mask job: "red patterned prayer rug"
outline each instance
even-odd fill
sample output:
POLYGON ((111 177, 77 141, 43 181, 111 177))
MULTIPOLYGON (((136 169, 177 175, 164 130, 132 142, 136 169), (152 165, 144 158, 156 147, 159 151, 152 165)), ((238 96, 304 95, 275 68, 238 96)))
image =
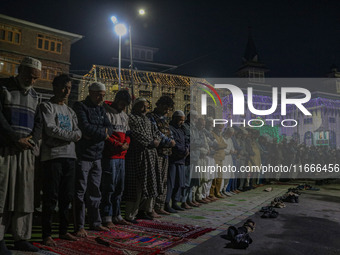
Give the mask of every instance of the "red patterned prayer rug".
POLYGON ((178 224, 170 222, 165 222, 153 220, 154 221, 146 220, 138 220, 138 224, 131 225, 117 226, 117 228, 126 229, 132 229, 144 231, 152 233, 156 233, 162 235, 177 237, 186 238, 192 238, 190 239, 196 238, 215 229, 212 228, 204 228, 197 226, 178 224))
POLYGON ((88 238, 81 238, 77 241, 69 241, 58 239, 54 239, 57 243, 57 247, 50 247, 40 244, 34 244, 40 248, 63 255, 101 255, 108 254, 119 255, 123 254, 140 255, 147 255, 163 253, 168 249, 179 244, 187 241, 191 238, 195 238, 213 230, 210 228, 204 228, 196 226, 186 225, 157 221, 139 220, 137 225, 125 226, 117 225, 115 228, 108 232, 88 231, 88 238))
POLYGON ((114 254, 133 254, 131 255, 157 254, 162 253, 166 250, 187 240, 185 238, 162 235, 147 232, 136 229, 125 229, 115 228, 108 232, 88 231, 88 238, 79 238, 79 240, 74 242, 58 239, 54 239, 57 243, 57 247, 50 247, 39 244, 34 244, 39 248, 48 250, 63 255, 82 255, 86 254, 91 255, 114 254))
POLYGON ((123 255, 127 254, 136 255, 140 255, 144 253, 138 252, 110 247, 100 244, 93 238, 82 238, 77 241, 70 241, 59 239, 55 239, 57 246, 55 247, 51 247, 36 243, 33 244, 40 249, 44 249, 58 254, 65 255, 105 255, 109 254, 118 255, 123 255))

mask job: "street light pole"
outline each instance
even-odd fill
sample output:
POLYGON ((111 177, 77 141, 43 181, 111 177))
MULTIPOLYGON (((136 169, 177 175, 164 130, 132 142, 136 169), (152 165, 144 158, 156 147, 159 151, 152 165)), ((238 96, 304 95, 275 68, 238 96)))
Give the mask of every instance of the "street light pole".
POLYGON ((113 16, 114 17, 111 17, 112 22, 115 24, 114 29, 116 33, 119 37, 119 45, 118 62, 118 73, 119 77, 118 88, 120 91, 121 87, 121 37, 126 34, 127 30, 124 24, 118 23, 117 18, 113 16))
POLYGON ((130 64, 131 80, 131 87, 132 103, 134 100, 134 83, 133 70, 134 72, 133 63, 133 59, 132 55, 133 53, 132 38, 131 25, 129 25, 129 31, 130 47, 130 64))
MULTIPOLYGON (((114 16, 112 16, 111 19, 112 21, 115 25, 115 30, 116 32, 119 36, 119 54, 118 58, 119 64, 119 82, 118 86, 120 90, 121 87, 121 36, 125 34, 126 32, 126 28, 123 24, 119 24, 117 18, 114 16)), ((129 26, 130 51, 130 62, 131 82, 131 92, 133 102, 134 100, 134 80, 133 75, 134 71, 133 60, 133 55, 132 34, 131 30, 132 32, 131 23, 129 26)), ((140 9, 138 14, 142 16, 145 15, 145 11, 144 9, 140 9)))
POLYGON ((118 73, 119 71, 119 77, 118 88, 120 91, 121 87, 121 35, 119 35, 119 53, 118 58, 119 66, 118 70, 119 68, 118 73))

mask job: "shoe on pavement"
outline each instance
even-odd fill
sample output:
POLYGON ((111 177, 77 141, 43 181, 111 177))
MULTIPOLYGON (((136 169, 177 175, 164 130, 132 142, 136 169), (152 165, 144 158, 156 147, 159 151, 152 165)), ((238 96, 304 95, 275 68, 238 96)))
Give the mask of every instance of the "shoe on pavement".
POLYGON ((39 252, 40 250, 40 249, 32 245, 32 244, 25 240, 22 240, 14 242, 14 249, 17 250, 31 252, 39 252))
POLYGON ((0 254, 7 255, 11 255, 12 253, 11 251, 7 249, 6 245, 4 240, 1 240, 0 243, 0 254))

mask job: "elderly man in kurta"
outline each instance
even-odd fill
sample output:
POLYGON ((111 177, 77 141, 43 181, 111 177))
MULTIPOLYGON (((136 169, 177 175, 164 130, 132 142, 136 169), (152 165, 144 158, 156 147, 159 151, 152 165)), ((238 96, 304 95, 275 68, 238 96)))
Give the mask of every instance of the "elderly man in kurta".
MULTIPOLYGON (((213 156, 216 164, 217 165, 221 167, 223 166, 223 161, 225 157, 225 150, 227 147, 227 145, 224 140, 222 136, 222 133, 223 125, 216 125, 213 130, 213 135, 217 143, 215 146, 215 152, 213 156)), ((223 173, 219 172, 217 174, 217 178, 214 179, 212 185, 210 189, 210 196, 212 199, 219 198, 223 198, 223 197, 220 192, 222 183, 222 174, 223 173)))
POLYGON ((131 142, 126 157, 126 171, 124 196, 126 201, 125 220, 135 224, 137 223, 136 218, 152 220, 153 201, 157 196, 159 191, 156 183, 160 183, 160 180, 156 180, 157 160, 157 152, 156 148, 160 145, 160 136, 159 132, 151 122, 146 115, 148 107, 148 101, 144 98, 139 98, 135 100, 130 116, 129 114, 129 122, 131 142))
POLYGON ((157 214, 163 214, 168 215, 169 213, 164 210, 164 207, 166 198, 167 184, 167 180, 169 160, 172 150, 171 148, 175 146, 175 141, 174 141, 169 128, 169 124, 167 119, 167 115, 169 111, 174 107, 174 103, 172 99, 168 96, 161 96, 156 103, 156 107, 153 112, 148 113, 147 116, 155 127, 160 133, 161 137, 160 144, 157 149, 158 157, 158 169, 155 173, 159 176, 158 180, 161 180, 161 182, 157 184, 159 187, 160 193, 158 197, 154 200, 154 210, 152 216, 157 218, 161 217, 157 214))
POLYGON ((38 97, 32 86, 40 76, 41 70, 41 61, 30 57, 25 57, 22 61, 19 67, 17 76, 0 80, 0 254, 5 255, 12 253, 6 248, 4 240, 4 235, 10 225, 14 243, 14 248, 18 250, 34 252, 40 251, 26 240, 31 239, 32 223, 32 217, 34 210, 33 200, 34 196, 34 163, 35 157, 32 151, 41 134, 31 136, 34 124, 34 119, 38 102, 38 97))
POLYGON ((183 125, 185 120, 185 115, 183 111, 178 110, 173 113, 172 117, 172 121, 170 123, 170 129, 172 133, 175 140, 176 144, 172 149, 172 153, 169 159, 169 166, 167 186, 168 186, 166 201, 165 206, 165 210, 171 213, 174 213, 178 211, 184 211, 184 209, 178 206, 177 202, 179 202, 185 188, 185 159, 189 154, 189 140, 186 138, 185 129, 183 125), (172 200, 172 207, 170 207, 170 200, 172 200))
POLYGON ((251 144, 250 144, 254 153, 255 154, 251 157, 252 165, 257 167, 256 170, 254 169, 251 181, 250 186, 257 186, 259 175, 261 163, 261 152, 260 147, 257 140, 260 134, 258 130, 252 130, 251 144))

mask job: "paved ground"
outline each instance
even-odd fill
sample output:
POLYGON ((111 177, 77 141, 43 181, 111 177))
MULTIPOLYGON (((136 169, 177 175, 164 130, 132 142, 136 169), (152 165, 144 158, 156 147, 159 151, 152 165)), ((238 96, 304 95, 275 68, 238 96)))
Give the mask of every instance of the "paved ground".
MULTIPOLYGON (((250 218, 256 222, 256 231, 250 234, 253 242, 247 250, 237 250, 225 247, 230 242, 222 238, 226 231, 195 247, 184 254, 188 255, 195 254, 236 254, 259 255, 307 255, 340 255, 340 249, 340 184, 320 186, 320 191, 303 191, 300 197, 300 203, 296 204, 285 203, 288 207, 276 210, 281 214, 275 219, 263 219, 259 216, 263 215, 258 212, 250 218)), ((241 226, 243 221, 236 226, 241 226)))
MULTIPOLYGON (((274 219, 262 219, 259 210, 262 206, 268 205, 273 198, 281 195, 286 192, 289 187, 297 187, 296 182, 291 185, 269 185, 236 195, 230 198, 224 199, 190 210, 162 218, 161 221, 169 221, 184 224, 198 225, 204 227, 211 227, 217 229, 187 243, 174 247, 166 252, 169 254, 234 254, 267 255, 273 254, 280 255, 292 255, 299 254, 303 255, 307 254, 330 255, 340 254, 340 184, 325 185, 320 187, 321 191, 304 191, 300 198, 300 203, 296 204, 292 204, 286 203, 287 207, 282 209, 277 209, 280 214, 278 218, 274 219), (233 225, 240 226, 249 217, 256 222, 256 230, 251 235, 253 242, 247 250, 238 250, 226 248, 228 241, 222 238, 229 226, 233 225), (268 187, 273 187, 273 191, 269 192, 262 191, 268 187)), ((39 233, 35 241, 40 241, 40 226, 35 226, 34 232, 39 233)), ((17 254, 26 254, 24 253, 14 253, 17 254)))

